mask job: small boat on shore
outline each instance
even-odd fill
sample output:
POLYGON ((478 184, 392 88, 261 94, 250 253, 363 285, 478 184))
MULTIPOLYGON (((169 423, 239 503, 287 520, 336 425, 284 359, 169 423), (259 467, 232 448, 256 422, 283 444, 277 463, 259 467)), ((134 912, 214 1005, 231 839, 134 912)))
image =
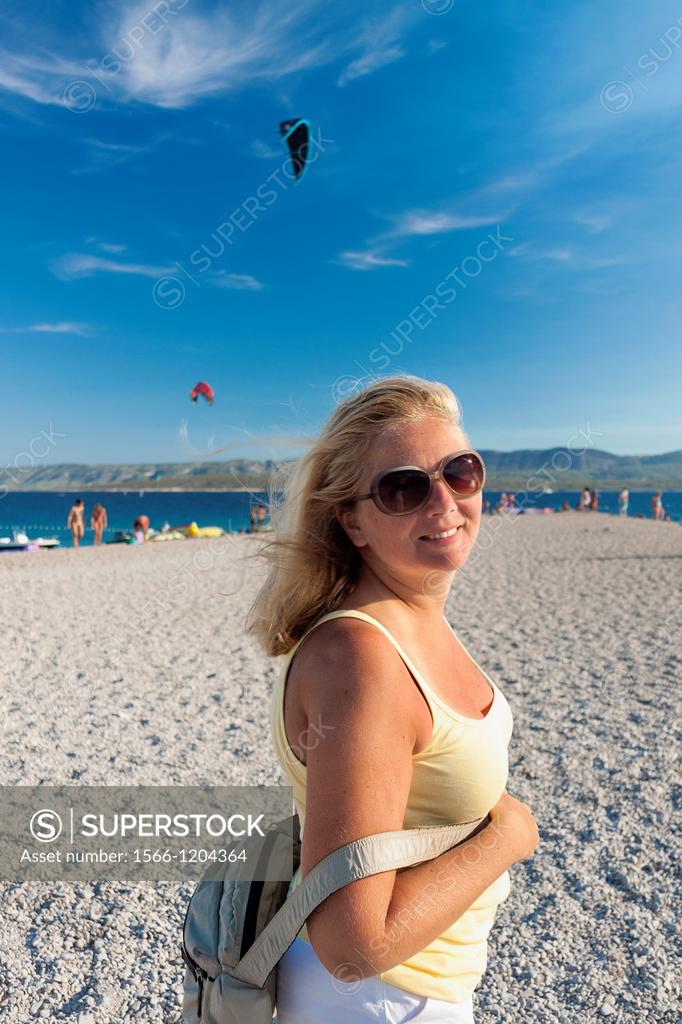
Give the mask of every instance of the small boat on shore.
POLYGON ((0 551, 14 551, 27 550, 29 545, 29 540, 26 534, 14 530, 11 537, 0 537, 0 551))
POLYGON ((49 549, 59 547, 60 541, 56 538, 43 538, 41 537, 31 540, 25 532, 14 529, 11 537, 0 537, 0 552, 5 551, 19 551, 49 549))

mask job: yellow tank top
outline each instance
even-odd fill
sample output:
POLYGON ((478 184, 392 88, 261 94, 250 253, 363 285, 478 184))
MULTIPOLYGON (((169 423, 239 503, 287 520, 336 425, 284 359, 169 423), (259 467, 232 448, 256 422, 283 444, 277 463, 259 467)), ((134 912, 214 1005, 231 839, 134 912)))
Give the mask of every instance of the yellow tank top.
MULTIPOLYGON (((471 719, 451 709, 418 672, 387 628, 375 618, 361 611, 344 609, 321 616, 304 634, 286 655, 282 671, 274 686, 271 705, 271 723, 275 751, 283 771, 293 789, 293 797, 303 835, 306 806, 306 767, 296 758, 287 741, 284 722, 284 691, 289 666, 298 647, 312 629, 327 619, 339 616, 361 617, 381 629, 394 646, 421 690, 430 708, 434 724, 429 746, 413 756, 413 776, 402 828, 459 823, 485 816, 506 789, 508 770, 507 750, 513 727, 513 719, 507 700, 493 681, 484 673, 494 692, 493 701, 484 719, 471 719)), ((439 937, 412 957, 378 976, 387 983, 417 995, 457 1003, 467 998, 478 985, 487 966, 487 939, 499 904, 510 894, 510 876, 506 871, 478 897, 467 911, 439 937)), ((299 866, 289 886, 290 894, 301 881, 299 866)), ((310 942, 305 924, 298 937, 310 942)))

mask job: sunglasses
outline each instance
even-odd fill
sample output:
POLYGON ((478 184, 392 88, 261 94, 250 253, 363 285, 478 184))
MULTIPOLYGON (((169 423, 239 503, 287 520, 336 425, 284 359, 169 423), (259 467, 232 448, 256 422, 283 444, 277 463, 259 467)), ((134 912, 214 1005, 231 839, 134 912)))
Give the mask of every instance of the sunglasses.
POLYGON ((353 499, 357 501, 371 498, 379 510, 388 515, 397 516, 412 513, 423 507, 429 499, 434 480, 441 478, 456 497, 467 498, 474 496, 482 490, 485 480, 485 468, 481 456, 474 450, 464 450, 444 457, 435 472, 429 474, 424 469, 414 466, 404 466, 381 472, 374 477, 370 486, 370 492, 353 499))

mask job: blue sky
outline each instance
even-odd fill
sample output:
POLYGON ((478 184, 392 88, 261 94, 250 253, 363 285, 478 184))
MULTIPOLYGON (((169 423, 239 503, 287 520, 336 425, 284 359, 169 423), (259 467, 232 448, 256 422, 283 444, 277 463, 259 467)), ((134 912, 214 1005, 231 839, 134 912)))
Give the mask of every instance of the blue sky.
POLYGON ((674 4, 491 2, 481 5, 448 0, 324 3, 317 0, 113 2, 5 0, 0 18, 0 101, 2 229, 0 288, 0 349, 2 353, 2 465, 30 449, 49 462, 185 461, 224 447, 223 457, 281 458, 300 453, 296 439, 313 436, 340 398, 369 377, 404 371, 447 382, 462 402, 466 427, 476 447, 508 450, 566 444, 581 429, 601 448, 622 453, 651 453, 681 448, 680 235, 682 148, 682 11, 674 4), (298 115, 312 121, 315 158, 300 183, 292 183, 278 124, 298 115), (201 378, 215 386, 215 406, 192 405, 187 392, 201 378), (30 443, 44 431, 56 439, 48 446, 30 443))

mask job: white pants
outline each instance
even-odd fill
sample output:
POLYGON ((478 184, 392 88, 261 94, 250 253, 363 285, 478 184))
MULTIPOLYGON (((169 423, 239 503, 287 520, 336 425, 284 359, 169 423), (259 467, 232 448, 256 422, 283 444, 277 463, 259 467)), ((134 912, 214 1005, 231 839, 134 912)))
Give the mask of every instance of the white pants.
POLYGON ((343 982, 330 973, 319 960, 312 946, 298 937, 279 962, 277 969, 277 1014, 275 1024, 347 1024, 351 1022, 375 1022, 379 1024, 401 1024, 417 1020, 422 1024, 474 1024, 472 997, 456 1004, 441 1000, 415 995, 381 981, 378 977, 370 977, 354 982, 343 982))

